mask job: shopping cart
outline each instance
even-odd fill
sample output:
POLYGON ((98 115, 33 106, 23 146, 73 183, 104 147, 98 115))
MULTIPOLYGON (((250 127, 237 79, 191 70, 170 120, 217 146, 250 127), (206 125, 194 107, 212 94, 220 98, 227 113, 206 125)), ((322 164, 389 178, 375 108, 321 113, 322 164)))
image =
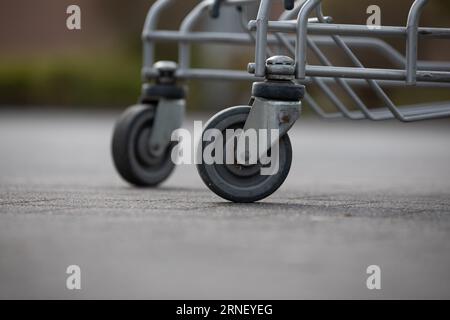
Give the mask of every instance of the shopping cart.
MULTIPOLYGON (((218 129, 221 133, 231 128, 256 129, 277 130, 278 171, 271 175, 261 175, 262 163, 232 165, 199 161, 197 168, 202 179, 213 192, 225 199, 236 202, 254 202, 269 196, 281 186, 290 171, 292 152, 288 132, 300 115, 302 100, 322 118, 370 119, 375 121, 395 118, 404 122, 450 117, 450 102, 397 107, 386 92, 385 88, 403 86, 448 88, 450 84, 450 63, 417 61, 418 38, 450 38, 450 28, 419 27, 419 20, 427 0, 415 0, 411 6, 406 26, 382 26, 373 29, 365 25, 334 24, 332 18, 322 14, 321 0, 309 0, 303 1, 283 0, 284 11, 277 21, 268 20, 273 4, 281 4, 280 0, 203 0, 185 16, 178 31, 158 30, 157 25, 161 13, 178 1, 170 0, 159 0, 149 9, 143 32, 144 49, 143 86, 139 104, 128 108, 118 121, 113 135, 112 150, 115 167, 125 180, 137 186, 156 186, 167 178, 175 167, 171 154, 175 144, 171 139, 172 132, 182 125, 185 108, 186 92, 181 82, 186 79, 254 80, 249 105, 233 107, 223 110, 209 120, 203 131, 218 129), (220 43, 255 46, 255 62, 248 64, 248 71, 192 68, 189 63, 192 43, 220 43), (222 6, 236 7, 243 27, 240 33, 192 31, 199 20, 206 14, 219 19, 222 6), (355 53, 358 48, 367 48, 382 55, 395 65, 396 69, 366 68, 355 53), (167 61, 154 62, 155 42, 170 41, 178 43, 179 51, 178 63, 167 61), (338 48, 351 60, 353 67, 334 66, 323 49, 327 47, 338 48), (369 108, 355 89, 361 86, 369 87, 383 103, 382 108, 369 108), (313 83, 320 91, 337 109, 333 112, 327 111, 305 88, 313 83), (406 51, 404 56, 381 38, 400 37, 406 40, 406 51), (340 96, 335 93, 332 86, 339 86, 357 109, 350 109, 340 96), (259 2, 259 10, 255 20, 247 21, 247 8, 259 2), (308 56, 313 54, 320 65, 307 64, 307 48, 308 56), (286 55, 274 54, 286 51, 286 55)), ((265 145, 257 153, 270 152, 274 141, 265 145)), ((214 142, 201 139, 199 151, 214 142)))

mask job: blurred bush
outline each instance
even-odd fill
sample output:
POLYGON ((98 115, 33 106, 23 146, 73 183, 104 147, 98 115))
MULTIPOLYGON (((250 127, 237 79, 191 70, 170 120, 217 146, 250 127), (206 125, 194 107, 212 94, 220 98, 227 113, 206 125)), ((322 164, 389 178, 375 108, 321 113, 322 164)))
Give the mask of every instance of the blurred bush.
POLYGON ((11 60, 0 65, 0 89, 1 103, 5 105, 23 104, 32 105, 63 105, 88 106, 92 105, 103 106, 123 106, 136 100, 140 92, 140 61, 128 56, 112 56, 106 55, 93 61, 92 57, 61 57, 36 61, 11 60))

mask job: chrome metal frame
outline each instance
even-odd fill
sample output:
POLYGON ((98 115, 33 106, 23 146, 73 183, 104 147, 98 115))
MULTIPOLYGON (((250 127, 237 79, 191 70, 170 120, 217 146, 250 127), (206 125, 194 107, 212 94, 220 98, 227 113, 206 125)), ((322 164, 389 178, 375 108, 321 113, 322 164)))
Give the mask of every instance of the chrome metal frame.
POLYGON ((450 38, 450 28, 431 28, 419 26, 419 19, 428 0, 415 0, 410 9, 406 26, 382 26, 378 29, 371 29, 364 25, 333 24, 331 18, 323 16, 321 4, 322 0, 298 0, 293 10, 285 11, 277 21, 270 21, 269 16, 272 6, 276 0, 225 0, 221 3, 226 6, 245 7, 259 1, 259 9, 256 19, 248 22, 248 28, 239 33, 219 32, 194 32, 193 28, 214 4, 214 0, 205 0, 196 5, 184 19, 177 31, 157 30, 158 20, 162 12, 178 1, 172 0, 159 0, 149 9, 142 36, 144 43, 144 59, 143 76, 145 81, 150 81, 159 75, 153 67, 155 43, 162 41, 176 41, 179 45, 179 68, 175 74, 178 79, 262 80, 266 74, 265 61, 271 53, 271 46, 282 47, 295 56, 296 66, 296 81, 307 85, 315 83, 338 110, 328 114, 314 99, 310 94, 306 94, 305 101, 319 116, 326 118, 344 117, 356 120, 361 119, 382 120, 394 118, 406 122, 446 117, 450 117, 450 102, 415 106, 397 107, 385 92, 384 87, 399 86, 433 87, 448 88, 450 84, 450 64, 442 62, 417 61, 417 50, 419 38, 450 38), (190 67, 191 43, 224 43, 232 45, 255 45, 255 75, 242 70, 200 69, 190 67), (366 68, 354 52, 354 48, 370 48, 384 56, 394 63, 397 69, 366 68), (353 87, 362 85, 370 87, 383 103, 383 108, 369 109, 355 91, 353 87), (323 46, 338 48, 352 61, 353 67, 334 66, 321 49, 323 46), (330 88, 330 84, 337 84, 344 90, 358 110, 352 112, 330 88), (399 52, 382 39, 384 37, 403 37, 406 42, 406 51, 404 55, 399 52), (308 65, 307 60, 307 52, 316 56, 321 65, 308 65), (310 19, 311 13, 315 13, 316 17, 310 19))

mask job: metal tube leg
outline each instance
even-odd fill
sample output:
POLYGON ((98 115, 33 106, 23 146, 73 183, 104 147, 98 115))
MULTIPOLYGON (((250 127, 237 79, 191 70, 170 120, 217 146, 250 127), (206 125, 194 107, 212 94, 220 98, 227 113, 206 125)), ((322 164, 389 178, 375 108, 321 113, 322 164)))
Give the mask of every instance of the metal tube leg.
POLYGON ((412 85, 416 83, 417 59, 417 53, 418 33, 419 21, 421 13, 428 0, 416 0, 411 7, 408 17, 407 26, 406 60, 406 80, 407 84, 412 85))

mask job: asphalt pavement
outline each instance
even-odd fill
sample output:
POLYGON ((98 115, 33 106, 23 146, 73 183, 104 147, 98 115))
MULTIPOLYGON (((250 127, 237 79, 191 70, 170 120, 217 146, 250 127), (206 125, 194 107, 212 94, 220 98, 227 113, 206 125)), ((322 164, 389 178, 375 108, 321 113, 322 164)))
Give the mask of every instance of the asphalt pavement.
MULTIPOLYGON (((278 192, 263 201, 253 204, 233 204, 220 199, 203 185, 193 165, 181 165, 169 180, 158 189, 144 190, 130 187, 119 178, 112 165, 109 148, 112 129, 117 113, 95 111, 8 110, 0 111, 0 298, 74 298, 224 299, 375 298, 450 298, 450 121, 439 121, 405 124, 394 121, 382 122, 321 121, 310 118, 301 119, 290 132, 294 153, 292 169, 286 182, 278 192), (66 287, 66 268, 70 265, 80 265, 82 290, 69 291, 66 287), (381 290, 368 290, 366 268, 377 264, 381 270, 381 290)), ((190 115, 185 124, 190 128, 193 120, 206 119, 209 115, 190 115)))

